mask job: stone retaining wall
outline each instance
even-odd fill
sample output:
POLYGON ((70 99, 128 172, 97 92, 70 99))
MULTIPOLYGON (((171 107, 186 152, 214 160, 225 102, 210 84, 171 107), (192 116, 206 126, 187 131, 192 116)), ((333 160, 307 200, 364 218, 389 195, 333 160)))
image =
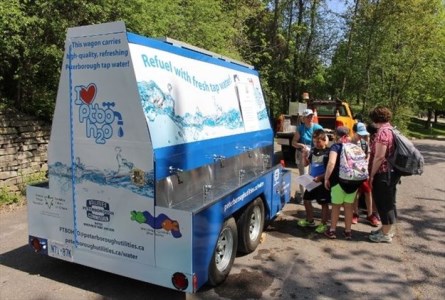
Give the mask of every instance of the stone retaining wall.
POLYGON ((50 124, 23 114, 4 110, 0 112, 0 188, 6 187, 12 192, 18 192, 23 188, 25 183, 47 170, 47 147, 50 135, 50 124))

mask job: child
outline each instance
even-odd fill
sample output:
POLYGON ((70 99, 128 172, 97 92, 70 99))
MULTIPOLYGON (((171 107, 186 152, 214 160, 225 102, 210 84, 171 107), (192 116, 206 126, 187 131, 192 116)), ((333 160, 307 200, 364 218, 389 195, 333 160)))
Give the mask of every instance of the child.
MULTIPOLYGON (((358 191, 353 207, 354 211, 352 220, 352 224, 357 224, 359 216, 358 212, 359 200, 361 194, 364 194, 367 211, 367 220, 372 226, 376 227, 381 224, 376 214, 376 210, 375 205, 372 200, 371 191, 368 179, 361 184, 361 185, 358 191)), ((360 146, 368 158, 369 156, 369 145, 367 141, 370 134, 366 129, 365 123, 358 123, 354 124, 353 129, 353 133, 354 133, 352 142, 353 142, 360 146)))
POLYGON ((332 239, 336 239, 336 228, 339 217, 341 207, 344 206, 344 215, 345 229, 343 233, 344 237, 348 240, 351 240, 352 236, 351 228, 353 211, 353 205, 359 185, 352 183, 346 183, 340 182, 339 175, 340 156, 342 149, 343 143, 350 142, 349 133, 349 128, 342 126, 338 126, 335 131, 335 141, 337 142, 332 145, 329 151, 329 160, 326 169, 324 184, 326 189, 330 189, 331 193, 332 212, 331 213, 331 226, 325 233, 326 236, 332 239))
MULTIPOLYGON (((330 192, 326 190, 323 184, 322 184, 310 191, 306 190, 303 195, 304 204, 306 213, 306 219, 298 221, 298 225, 302 227, 315 227, 315 224, 313 214, 312 200, 315 200, 321 205, 322 211, 321 223, 316 227, 315 231, 318 233, 324 233, 328 228, 327 223, 329 219, 329 214, 330 192)), ((321 129, 316 129, 312 135, 314 147, 310 152, 305 151, 304 160, 304 165, 306 166, 310 165, 310 169, 309 174, 314 177, 314 181, 323 183, 324 175, 328 159, 329 151, 327 147, 328 141, 326 133, 321 129)))

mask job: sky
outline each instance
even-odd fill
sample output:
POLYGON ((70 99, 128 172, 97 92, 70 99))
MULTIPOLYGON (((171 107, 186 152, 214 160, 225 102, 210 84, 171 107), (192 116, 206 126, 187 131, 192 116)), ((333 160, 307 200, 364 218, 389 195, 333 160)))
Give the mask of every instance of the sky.
MULTIPOLYGON (((330 9, 335 12, 338 13, 342 13, 346 9, 345 4, 345 0, 327 0, 327 4, 329 8, 330 9)), ((349 2, 348 0, 347 2, 349 2)))

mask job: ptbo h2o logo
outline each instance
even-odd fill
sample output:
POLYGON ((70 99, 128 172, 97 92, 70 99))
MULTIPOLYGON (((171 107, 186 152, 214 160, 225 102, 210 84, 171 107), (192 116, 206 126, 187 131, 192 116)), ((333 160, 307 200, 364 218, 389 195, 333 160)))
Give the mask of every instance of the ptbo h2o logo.
POLYGON ((121 113, 111 108, 115 106, 115 102, 103 102, 102 107, 97 103, 93 103, 96 97, 97 92, 97 88, 94 83, 90 83, 87 87, 79 85, 74 88, 76 97, 75 104, 79 106, 79 123, 85 123, 86 129, 86 134, 87 138, 93 138, 97 144, 105 144, 107 140, 113 136, 113 128, 112 124, 116 121, 118 126, 119 126, 117 135, 121 138, 124 134, 123 127, 123 122, 121 113))

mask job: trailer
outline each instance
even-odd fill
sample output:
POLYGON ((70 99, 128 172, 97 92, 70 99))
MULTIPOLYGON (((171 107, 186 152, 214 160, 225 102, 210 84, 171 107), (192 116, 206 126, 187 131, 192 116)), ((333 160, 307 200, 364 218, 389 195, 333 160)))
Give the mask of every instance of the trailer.
POLYGON ((290 198, 290 172, 274 162, 273 136, 257 71, 251 66, 175 40, 149 38, 127 32, 123 21, 68 29, 48 152, 48 181, 27 186, 29 245, 38 253, 173 289, 193 293, 205 284, 217 285, 224 281, 231 269, 237 252, 251 253, 257 248, 266 222, 273 220, 290 198))

